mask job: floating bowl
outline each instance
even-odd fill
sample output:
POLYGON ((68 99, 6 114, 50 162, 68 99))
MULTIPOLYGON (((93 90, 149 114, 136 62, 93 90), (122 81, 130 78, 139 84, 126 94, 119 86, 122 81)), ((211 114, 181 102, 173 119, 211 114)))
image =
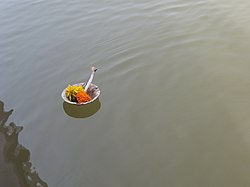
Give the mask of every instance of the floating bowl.
MULTIPOLYGON (((87 92, 87 94, 93 99, 87 102, 81 103, 79 103, 70 101, 67 97, 65 93, 65 92, 67 88, 66 88, 63 90, 61 95, 64 101, 70 104, 75 105, 85 105, 91 103, 97 99, 100 95, 100 90, 98 86, 94 84, 91 83, 91 84, 88 89, 87 92)), ((72 85, 80 86, 83 86, 83 88, 85 87, 86 83, 77 83, 72 85)))

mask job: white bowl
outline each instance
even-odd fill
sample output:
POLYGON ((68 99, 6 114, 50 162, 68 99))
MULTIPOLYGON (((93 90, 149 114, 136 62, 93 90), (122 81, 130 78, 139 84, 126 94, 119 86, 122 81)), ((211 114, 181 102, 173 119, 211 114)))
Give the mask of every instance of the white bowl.
MULTIPOLYGON (((88 101, 89 102, 81 103, 73 102, 68 99, 66 95, 66 93, 65 93, 67 88, 66 88, 62 91, 61 96, 65 102, 66 102, 73 105, 85 105, 91 103, 97 99, 100 95, 100 90, 98 86, 94 84, 91 84, 88 89, 87 94, 91 96, 92 100, 88 101)), ((84 87, 87 84, 85 83, 77 83, 72 85, 75 85, 80 86, 80 85, 84 87)))

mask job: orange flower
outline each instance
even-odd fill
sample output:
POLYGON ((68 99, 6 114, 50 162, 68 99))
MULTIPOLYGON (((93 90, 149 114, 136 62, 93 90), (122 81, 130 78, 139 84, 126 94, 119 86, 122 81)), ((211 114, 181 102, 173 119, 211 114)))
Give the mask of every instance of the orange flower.
POLYGON ((84 103, 89 101, 93 99, 84 91, 82 91, 76 94, 77 102, 80 103, 84 103))

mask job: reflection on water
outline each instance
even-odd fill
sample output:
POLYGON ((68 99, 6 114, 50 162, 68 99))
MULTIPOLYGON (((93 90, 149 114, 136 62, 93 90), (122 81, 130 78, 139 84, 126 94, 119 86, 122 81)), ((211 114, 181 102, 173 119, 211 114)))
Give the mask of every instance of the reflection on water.
MULTIPOLYGON (((25 128, 18 136, 19 142, 28 147, 32 155, 32 164, 39 168, 39 175, 52 187, 76 187, 80 186, 93 187, 166 187, 221 187, 250 186, 250 179, 248 175, 250 168, 250 123, 250 41, 250 0, 165 0, 153 1, 141 0, 137 1, 125 0, 118 1, 112 0, 101 1, 95 0, 54 0, 50 1, 18 0, 1 0, 0 5, 0 98, 15 109, 14 121, 25 128), (94 65, 102 69, 95 80, 102 89, 101 111, 99 102, 91 106, 76 107, 63 104, 60 94, 65 85, 71 82, 82 82, 89 78, 89 68, 94 65)), ((8 135, 1 132, 4 142, 8 135)), ((11 186, 5 185, 0 181, 0 187, 11 186)), ((5 160, 0 163, 14 163, 5 160)), ((11 124, 8 132, 11 134, 11 124)))
POLYGON ((1 166, 0 173, 1 186, 12 187, 44 187, 48 186, 39 176, 37 172, 32 169, 32 164, 30 161, 30 151, 18 142, 18 136, 21 131, 24 127, 18 126, 11 122, 8 126, 6 123, 11 114, 12 114, 13 110, 6 112, 4 110, 4 103, 0 100, 0 162, 1 166))
POLYGON ((101 104, 99 100, 100 99, 96 99, 95 101, 86 105, 82 105, 78 106, 69 104, 69 103, 64 102, 63 104, 63 108, 66 114, 72 117, 77 118, 85 118, 89 117, 93 115, 100 109, 101 105, 101 104))

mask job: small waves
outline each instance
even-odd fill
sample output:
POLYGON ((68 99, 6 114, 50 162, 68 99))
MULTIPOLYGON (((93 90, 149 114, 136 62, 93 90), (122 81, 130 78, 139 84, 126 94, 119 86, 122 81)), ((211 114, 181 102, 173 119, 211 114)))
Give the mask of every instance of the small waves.
MULTIPOLYGON (((237 126, 247 131, 248 127, 240 124, 248 122, 249 100, 249 47, 249 3, 245 0, 238 2, 223 0, 163 0, 157 1, 137 0, 104 1, 90 0, 59 0, 47 1, 17 0, 0 2, 0 84, 2 89, 0 97, 19 112, 15 117, 18 124, 25 124, 29 132, 23 136, 32 151, 36 166, 42 165, 41 173, 49 179, 49 184, 67 185, 64 179, 67 178, 70 186, 78 186, 83 183, 82 173, 84 173, 86 186, 101 186, 104 178, 107 186, 123 186, 125 180, 129 186, 146 186, 150 183, 154 186, 169 184, 170 180, 178 186, 185 186, 184 182, 192 180, 195 185, 201 169, 209 167, 212 173, 215 167, 212 163, 200 161, 202 168, 197 168, 197 175, 165 177, 160 175, 166 173, 179 173, 184 170, 178 166, 182 163, 186 166, 198 164, 182 162, 196 158, 187 150, 185 144, 193 149, 192 153, 199 151, 205 153, 213 153, 218 157, 216 146, 223 147, 225 142, 230 140, 229 136, 222 142, 218 141, 212 146, 203 150, 203 143, 199 145, 193 142, 193 134, 199 132, 201 136, 196 136, 195 142, 204 142, 210 145, 211 134, 205 132, 204 129, 216 129, 216 134, 223 134, 226 126, 236 120, 237 126), (89 68, 93 65, 100 68, 93 82, 100 87, 102 107, 98 114, 87 119, 75 120, 67 117, 63 111, 60 93, 68 84, 87 80, 90 73, 89 68), (161 165, 167 161, 172 167, 161 165), (135 173, 138 181, 133 183, 135 173), (107 171, 113 172, 113 176, 107 171), (125 176, 122 182, 121 176, 125 176)), ((234 133, 240 129, 232 128, 228 134, 234 133)), ((224 151, 220 156, 224 164, 224 151)), ((224 178, 223 172, 217 178, 224 178)), ((228 152, 232 152, 229 145, 228 152)), ((239 179, 245 178, 239 175, 239 179)), ((193 168, 185 167, 189 170, 193 168)), ((221 171, 225 171, 222 166, 221 171)))

